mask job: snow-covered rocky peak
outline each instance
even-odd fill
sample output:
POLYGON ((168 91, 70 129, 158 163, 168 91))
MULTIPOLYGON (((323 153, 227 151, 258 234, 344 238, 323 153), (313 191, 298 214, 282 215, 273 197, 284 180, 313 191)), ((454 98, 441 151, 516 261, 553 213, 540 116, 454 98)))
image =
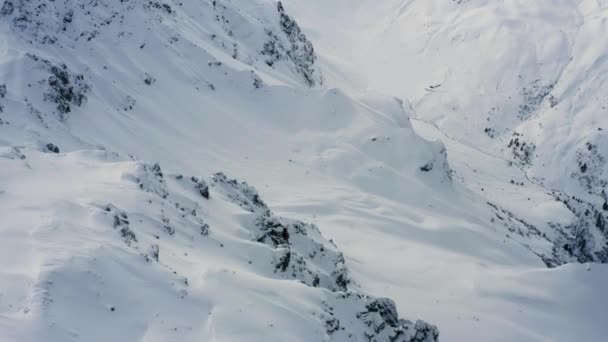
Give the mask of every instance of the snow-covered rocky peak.
POLYGON ((40 1, 10 0, 3 3, 0 15, 9 22, 12 29, 21 39, 42 50, 70 54, 70 49, 95 51, 102 43, 122 41, 131 46, 121 45, 122 50, 145 49, 146 37, 152 38, 158 34, 170 45, 182 40, 189 44, 205 50, 218 50, 249 66, 260 67, 264 64, 271 68, 276 68, 309 86, 322 84, 322 78, 315 64, 316 58, 312 44, 301 31, 298 25, 285 11, 281 3, 270 1, 173 1, 150 1, 130 0, 117 2, 100 0, 40 1))

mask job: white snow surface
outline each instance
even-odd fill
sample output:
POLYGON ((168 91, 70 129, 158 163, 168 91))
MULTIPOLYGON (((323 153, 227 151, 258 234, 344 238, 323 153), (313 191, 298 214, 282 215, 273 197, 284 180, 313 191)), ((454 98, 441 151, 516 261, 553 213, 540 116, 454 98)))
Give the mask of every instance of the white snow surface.
MULTIPOLYGON (((606 58, 607 2, 586 0, 533 1, 431 0, 285 0, 282 7, 272 0, 189 0, 143 1, 73 0, 49 1, 5 0, 0 10, 0 341, 368 341, 432 341, 435 324, 441 341, 605 341, 608 337, 607 264, 581 263, 562 246, 574 234, 566 228, 581 220, 563 197, 574 196, 601 212, 606 180, 606 58), (507 146, 516 131, 536 146, 529 161, 507 146)), ((601 229, 585 229, 588 250, 599 253, 607 244, 601 229)))

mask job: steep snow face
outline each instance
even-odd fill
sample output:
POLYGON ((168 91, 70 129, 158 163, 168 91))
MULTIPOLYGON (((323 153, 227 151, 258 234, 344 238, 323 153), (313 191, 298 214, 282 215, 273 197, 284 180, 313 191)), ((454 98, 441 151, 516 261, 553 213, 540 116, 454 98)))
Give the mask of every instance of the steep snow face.
POLYGON ((569 225, 555 225, 561 236, 556 241, 555 258, 565 262, 608 261, 608 231, 606 226, 608 202, 605 189, 608 184, 608 141, 605 131, 608 121, 608 106, 605 94, 607 82, 606 48, 608 4, 604 1, 569 0, 557 1, 446 1, 442 0, 334 1, 329 5, 322 1, 303 2, 292 0, 287 2, 315 41, 329 70, 348 70, 361 76, 343 79, 337 71, 328 80, 360 91, 375 90, 410 99, 419 119, 433 124, 452 138, 514 163, 525 169, 528 178, 554 195, 555 199, 564 203, 576 217, 569 225))

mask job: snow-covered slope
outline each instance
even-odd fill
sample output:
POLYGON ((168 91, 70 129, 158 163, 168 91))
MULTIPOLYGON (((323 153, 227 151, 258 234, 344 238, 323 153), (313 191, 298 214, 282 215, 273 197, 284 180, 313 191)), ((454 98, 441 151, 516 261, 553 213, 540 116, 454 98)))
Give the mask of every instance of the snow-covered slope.
MULTIPOLYGON (((447 115, 445 104, 458 99, 475 108, 485 99, 457 85, 466 80, 474 90, 499 73, 456 73, 449 88, 434 56, 454 53, 453 70, 464 68, 473 58, 456 54, 444 39, 456 31, 452 26, 437 33, 437 45, 423 54, 413 53, 419 35, 429 34, 428 20, 440 26, 450 10, 461 25, 492 25, 508 19, 498 4, 475 1, 319 1, 225 0, 139 1, 77 0, 47 1, 4 0, 0 12, 0 195, 0 340, 249 341, 436 341, 439 335, 446 341, 601 341, 608 333, 603 322, 608 301, 599 294, 608 278, 607 265, 574 264, 548 269, 568 262, 596 260, 569 251, 573 223, 588 221, 567 207, 586 203, 566 200, 580 185, 562 188, 538 177, 541 163, 522 164, 505 150, 512 135, 534 119, 507 121, 507 111, 495 117, 506 131, 492 140, 462 113, 447 115), (468 13, 494 8, 499 19, 468 13), (256 189, 224 174, 255 184, 256 189)), ((462 51, 501 46, 514 56, 513 47, 492 36, 462 51)), ((598 251, 602 249, 600 230, 576 224, 592 235, 598 251)), ((560 27, 559 18, 541 15, 542 19, 560 27)), ((560 139, 558 130, 545 132, 547 139, 560 139)), ((548 4, 538 2, 539 11, 549 11, 548 4)), ((523 11, 531 7, 502 4, 523 11)), ((575 2, 562 1, 563 9, 575 2)))
POLYGON ((1 215, 5 217, 2 242, 3 262, 2 339, 23 341, 192 340, 232 341, 236 340, 359 341, 372 337, 380 341, 435 341, 438 333, 436 328, 420 321, 415 323, 398 319, 394 302, 385 298, 373 298, 353 290, 344 258, 333 242, 324 239, 315 225, 276 216, 263 201, 255 189, 219 173, 212 177, 211 188, 203 178, 163 173, 160 166, 125 160, 105 151, 80 151, 64 154, 5 148, 2 153, 3 180, 11 184, 2 194, 1 215))
POLYGON ((347 70, 359 76, 341 77, 338 71, 330 81, 360 91, 375 90, 409 99, 412 103, 418 119, 431 124, 456 140, 508 161, 525 170, 527 178, 569 208, 576 218, 566 224, 551 223, 560 234, 555 240, 552 265, 568 262, 608 261, 607 217, 608 201, 605 190, 608 177, 606 133, 608 106, 605 94, 607 77, 606 48, 608 4, 604 1, 571 0, 555 1, 484 1, 406 0, 372 1, 314 1, 307 3, 293 0, 288 2, 315 41, 323 59, 335 70, 347 70), (341 16, 331 15, 340 10, 341 16))
POLYGON ((313 47, 279 2, 267 1, 152 2, 64 1, 5 1, 1 11, 3 37, 1 114, 3 251, 7 257, 2 269, 2 339, 17 340, 213 340, 220 341, 249 340, 424 341, 436 341, 439 331, 430 324, 399 319, 393 300, 368 296, 351 280, 343 255, 333 242, 324 239, 315 225, 274 215, 253 188, 216 173, 210 190, 204 178, 165 173, 159 164, 147 164, 138 160, 160 161, 172 171, 198 175, 226 169, 247 175, 261 165, 263 174, 294 164, 298 174, 311 165, 334 177, 347 176, 370 187, 381 181, 366 173, 370 166, 387 167, 387 177, 420 179, 419 192, 437 181, 450 183, 444 147, 424 141, 413 133, 403 103, 393 99, 353 99, 339 90, 310 88, 323 84, 313 47), (399 144, 412 144, 421 147, 402 153, 399 144), (386 113, 375 112, 368 103, 383 106, 386 113))

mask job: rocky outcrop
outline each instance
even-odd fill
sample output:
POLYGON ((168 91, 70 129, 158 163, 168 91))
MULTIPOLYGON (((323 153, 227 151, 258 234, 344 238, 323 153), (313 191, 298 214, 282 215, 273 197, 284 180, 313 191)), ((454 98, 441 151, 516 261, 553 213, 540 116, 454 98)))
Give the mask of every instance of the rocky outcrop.
POLYGON ((323 320, 326 332, 332 340, 343 341, 438 342, 439 331, 436 327, 422 321, 413 322, 399 318, 393 301, 386 298, 376 298, 360 293, 349 286, 352 282, 342 254, 331 240, 324 239, 317 227, 312 224, 276 216, 261 198, 256 190, 245 182, 229 179, 223 172, 213 176, 213 188, 221 193, 228 199, 254 216, 254 225, 250 228, 252 240, 273 247, 279 257, 274 259, 272 263, 276 274, 282 278, 298 280, 308 286, 326 288, 334 293, 323 303, 324 309, 323 320))
POLYGON ((262 51, 262 55, 266 56, 265 63, 272 67, 275 63, 285 60, 290 61, 295 68, 297 72, 303 79, 308 86, 314 86, 322 83, 322 79, 318 74, 315 68, 316 57, 312 43, 305 36, 296 22, 287 14, 280 0, 277 5, 281 31, 286 36, 287 40, 279 38, 277 34, 271 30, 266 30, 267 38, 262 51))

